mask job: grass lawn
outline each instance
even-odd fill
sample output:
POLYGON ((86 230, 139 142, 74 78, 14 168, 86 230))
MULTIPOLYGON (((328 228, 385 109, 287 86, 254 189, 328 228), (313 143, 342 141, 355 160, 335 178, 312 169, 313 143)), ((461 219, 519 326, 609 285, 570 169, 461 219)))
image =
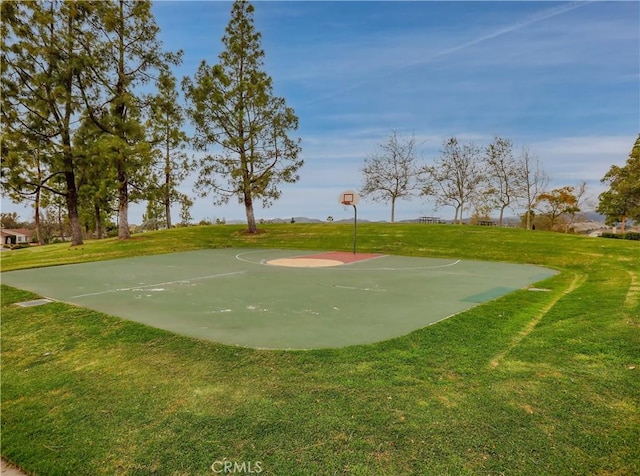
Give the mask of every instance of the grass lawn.
MULTIPOLYGON (((311 475, 316 474, 448 474, 578 474, 627 475, 640 473, 640 243, 509 229, 464 226, 362 224, 358 228, 359 251, 404 255, 532 263, 560 269, 562 273, 538 285, 549 292, 519 291, 403 337, 372 345, 313 351, 260 351, 195 340, 63 303, 21 309, 12 304, 36 297, 18 289, 2 286, 2 456, 34 474, 112 475, 116 474, 201 475, 223 473, 226 464, 238 474, 311 475)), ((349 251, 352 237, 350 225, 264 225, 262 233, 251 237, 235 226, 197 227, 137 235, 130 241, 103 240, 72 248, 64 244, 2 253, 2 270, 219 247, 257 247, 349 251)))

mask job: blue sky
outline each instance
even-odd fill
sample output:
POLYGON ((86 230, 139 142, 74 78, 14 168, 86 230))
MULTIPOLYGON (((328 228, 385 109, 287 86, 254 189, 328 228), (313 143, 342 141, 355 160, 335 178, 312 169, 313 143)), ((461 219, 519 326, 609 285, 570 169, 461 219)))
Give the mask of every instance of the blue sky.
MULTIPOLYGON (((518 150, 525 145, 540 160, 555 186, 573 185, 586 180, 594 197, 602 190, 599 181, 612 164, 624 164, 640 129, 640 10, 638 2, 294 2, 256 1, 255 6, 255 27, 262 35, 266 72, 272 77, 275 95, 283 96, 299 117, 304 166, 298 183, 284 186, 282 198, 269 209, 256 208, 257 218, 302 216, 348 218, 354 213, 336 203, 340 191, 360 188, 363 180, 359 170, 366 156, 394 130, 405 136, 414 135, 420 144, 419 152, 427 163, 438 155, 443 139, 452 136, 484 146, 497 134, 512 139, 518 150)), ((222 47, 221 38, 230 16, 231 2, 160 1, 153 8, 166 50, 184 50, 184 63, 174 71, 177 78, 193 75, 202 59, 214 64, 222 47)), ((208 199, 198 199, 191 213, 196 221, 205 218, 244 219, 244 208, 233 203, 225 207, 214 207, 208 199)), ((451 208, 434 209, 432 204, 418 198, 397 203, 396 220, 411 219, 423 215, 454 216, 451 208)), ((364 201, 358 207, 359 217, 372 220, 389 220, 390 206, 364 201)), ((130 222, 138 223, 144 207, 133 207, 130 222)), ((192 196, 191 179, 181 187, 192 196)))
MULTIPOLYGON (((361 167, 366 156, 394 130, 404 136, 416 135, 425 162, 437 157, 443 139, 452 135, 484 145, 496 134, 508 137, 519 147, 526 145, 539 159, 556 186, 573 185, 586 179, 594 196, 601 191, 599 181, 613 163, 623 164, 640 129, 639 110, 640 51, 638 2, 273 2, 259 1, 255 5, 255 27, 262 35, 266 71, 272 78, 276 95, 284 97, 299 117, 304 161, 300 182, 283 187, 283 196, 272 208, 255 210, 259 218, 299 216, 349 218, 353 212, 337 204, 337 197, 342 190, 362 187, 361 167)), ((157 2, 153 8, 167 49, 184 49, 184 62, 175 75, 192 75, 202 58, 215 63, 222 46, 220 39, 230 16, 229 2, 157 2)), ((432 203, 419 199, 398 202, 396 219, 408 219, 423 215, 453 216, 451 207, 434 211, 432 203)), ((206 199, 197 201, 193 217, 244 218, 244 210, 237 205, 221 208, 211 207, 206 199)), ((374 220, 389 219, 389 205, 362 201, 358 209, 361 217, 374 220)))

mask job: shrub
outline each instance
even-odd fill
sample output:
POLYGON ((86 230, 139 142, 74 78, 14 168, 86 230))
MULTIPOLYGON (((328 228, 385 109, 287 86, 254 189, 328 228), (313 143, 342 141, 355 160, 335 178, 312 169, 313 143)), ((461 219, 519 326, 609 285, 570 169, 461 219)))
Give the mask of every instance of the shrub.
POLYGON ((640 232, 615 233, 608 232, 604 232, 601 236, 603 238, 622 239, 640 241, 640 232))
POLYGON ((627 232, 625 235, 624 239, 631 240, 640 241, 640 232, 627 232))
POLYGON ((603 232, 601 235, 602 238, 608 238, 617 239, 621 239, 622 237, 622 235, 620 234, 608 232, 603 232))

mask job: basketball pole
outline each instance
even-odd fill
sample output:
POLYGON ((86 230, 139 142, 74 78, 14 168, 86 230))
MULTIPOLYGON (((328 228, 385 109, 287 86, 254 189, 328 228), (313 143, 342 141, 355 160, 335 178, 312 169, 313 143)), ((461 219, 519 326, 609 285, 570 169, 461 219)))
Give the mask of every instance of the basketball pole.
POLYGON ((357 245, 357 209, 356 205, 358 204, 359 200, 358 194, 354 191, 350 190, 346 190, 340 194, 338 202, 344 206, 352 205, 354 209, 354 221, 353 244, 353 254, 356 255, 357 245))
POLYGON ((354 212, 354 229, 353 248, 353 253, 355 256, 356 252, 356 248, 357 232, 357 208, 355 204, 353 204, 354 212))

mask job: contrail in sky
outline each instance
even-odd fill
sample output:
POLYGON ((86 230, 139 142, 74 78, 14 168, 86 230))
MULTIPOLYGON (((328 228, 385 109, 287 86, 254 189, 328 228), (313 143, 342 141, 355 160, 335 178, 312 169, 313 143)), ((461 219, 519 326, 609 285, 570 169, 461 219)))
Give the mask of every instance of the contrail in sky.
MULTIPOLYGON (((591 2, 577 2, 566 5, 562 5, 539 13, 530 18, 512 25, 503 28, 496 31, 461 44, 438 53, 432 57, 434 58, 444 56, 464 49, 486 41, 520 29, 539 22, 562 14, 568 12, 586 5, 591 2)), ((413 64, 419 64, 427 61, 418 61, 413 64)))
POLYGON ((393 76, 400 70, 420 65, 425 64, 435 59, 455 53, 488 40, 496 38, 506 34, 571 11, 591 3, 596 0, 589 0, 580 2, 574 2, 545 10, 537 13, 524 20, 471 40, 436 53, 427 58, 423 58, 405 64, 396 69, 385 74, 379 74, 373 79, 366 80, 342 89, 322 96, 307 102, 305 105, 309 105, 332 98, 357 89, 375 80, 385 77, 393 76))

